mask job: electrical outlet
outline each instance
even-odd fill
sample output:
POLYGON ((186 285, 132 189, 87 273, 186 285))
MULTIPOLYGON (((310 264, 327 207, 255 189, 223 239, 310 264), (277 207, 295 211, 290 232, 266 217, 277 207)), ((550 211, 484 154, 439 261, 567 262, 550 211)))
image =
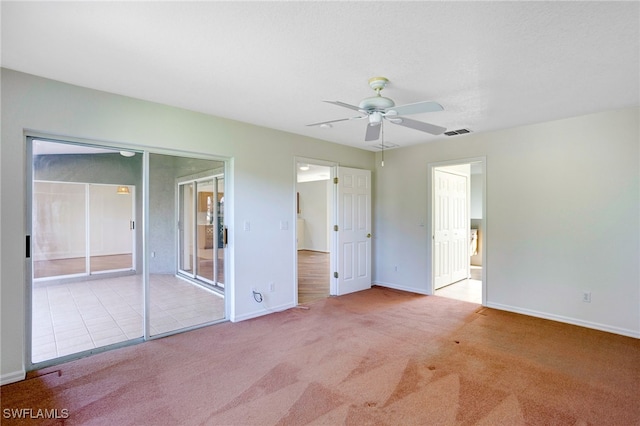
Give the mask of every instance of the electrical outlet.
POLYGON ((268 286, 269 292, 274 292, 275 290, 275 286, 274 282, 270 282, 268 286))
POLYGON ((586 303, 591 303, 591 292, 583 292, 582 297, 582 301, 586 303))

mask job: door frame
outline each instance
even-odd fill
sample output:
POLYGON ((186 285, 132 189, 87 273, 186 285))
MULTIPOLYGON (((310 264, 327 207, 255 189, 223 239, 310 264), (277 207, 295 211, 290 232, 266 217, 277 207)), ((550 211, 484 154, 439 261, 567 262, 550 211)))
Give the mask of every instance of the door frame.
POLYGON ((482 187, 482 218, 481 220, 483 232, 482 265, 482 305, 487 306, 488 285, 487 280, 488 275, 487 252, 488 231, 487 204, 487 159, 486 156, 474 157, 433 162, 427 164, 427 211, 431 218, 427 223, 427 235, 429 239, 427 246, 427 267, 430 272, 428 276, 427 291, 428 295, 435 295, 434 260, 434 211, 435 205, 434 198, 435 194, 434 187, 435 181, 434 177, 435 169, 442 167, 474 163, 478 163, 482 171, 481 179, 482 187))
MULTIPOLYGON (((337 176, 338 162, 295 156, 293 164, 294 175, 293 196, 294 204, 293 208, 295 219, 293 245, 295 254, 294 269, 294 303, 298 306, 298 259, 297 238, 298 228, 297 230, 298 204, 297 187, 298 163, 307 163, 313 165, 325 166, 330 168, 330 180, 334 181, 337 176)), ((330 284, 329 293, 331 297, 337 295, 337 283, 338 279, 333 276, 332 271, 337 271, 337 232, 330 232, 329 248, 330 252, 329 282, 330 284)), ((328 208, 331 212, 331 217, 329 219, 330 224, 335 224, 337 219, 337 185, 332 185, 331 204, 328 208)))

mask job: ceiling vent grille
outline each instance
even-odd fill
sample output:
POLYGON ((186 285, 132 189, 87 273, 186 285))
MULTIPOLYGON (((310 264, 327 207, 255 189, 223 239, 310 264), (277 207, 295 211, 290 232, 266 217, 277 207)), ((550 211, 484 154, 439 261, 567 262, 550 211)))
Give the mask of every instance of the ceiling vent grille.
POLYGON ((385 149, 385 150, 394 148, 399 146, 398 144, 390 143, 392 142, 385 141, 384 143, 380 143, 373 145, 371 145, 371 147, 379 149, 385 149))
POLYGON ((458 129, 460 130, 448 131, 444 133, 444 134, 448 136, 452 136, 466 134, 471 132, 471 130, 467 129, 458 129))

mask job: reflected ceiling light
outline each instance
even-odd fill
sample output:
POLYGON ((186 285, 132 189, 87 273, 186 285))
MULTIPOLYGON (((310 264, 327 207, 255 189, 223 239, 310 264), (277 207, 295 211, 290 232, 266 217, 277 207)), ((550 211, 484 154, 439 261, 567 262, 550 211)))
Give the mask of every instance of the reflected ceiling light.
POLYGON ((117 189, 117 194, 123 195, 127 195, 131 193, 130 192, 128 186, 118 186, 117 189))
POLYGON ((306 171, 310 169, 310 166, 307 164, 304 164, 300 165, 299 169, 303 171, 306 171))
POLYGON ((135 152, 125 151, 120 151, 120 155, 121 155, 125 157, 133 157, 135 154, 135 152))

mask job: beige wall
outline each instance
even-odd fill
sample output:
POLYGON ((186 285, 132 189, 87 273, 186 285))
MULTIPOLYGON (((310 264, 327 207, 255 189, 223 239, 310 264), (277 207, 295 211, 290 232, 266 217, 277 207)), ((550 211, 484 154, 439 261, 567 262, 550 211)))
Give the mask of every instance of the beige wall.
POLYGON ((0 351, 2 383, 20 379, 24 374, 25 320, 27 310, 24 249, 25 221, 25 131, 35 131, 166 153, 178 151, 228 160, 230 193, 225 195, 232 257, 229 294, 231 320, 241 320, 269 312, 252 300, 250 288, 264 289, 272 281, 277 289, 264 300, 269 308, 288 308, 295 302, 295 157, 313 158, 374 171, 373 246, 374 282, 427 294, 431 277, 427 174, 429 163, 486 156, 486 237, 487 305, 640 337, 640 199, 639 108, 632 108, 488 133, 473 134, 385 152, 385 168, 381 168, 373 153, 247 124, 60 83, 2 69, 2 141, 0 149, 0 183, 1 187, 0 228, 0 351), (581 302, 581 291, 592 291, 592 303, 581 302), (242 231, 244 221, 251 222, 251 231, 242 231), (280 230, 280 221, 288 221, 288 231, 280 230))
POLYGON ((26 298, 24 239, 27 225, 25 219, 25 130, 92 141, 117 146, 143 149, 152 148, 154 152, 208 155, 229 161, 228 184, 232 191, 225 198, 230 239, 229 251, 233 254, 229 279, 230 318, 236 321, 268 313, 267 308, 278 309, 294 306, 296 298, 295 285, 295 156, 334 162, 349 167, 372 169, 374 156, 371 152, 189 111, 79 87, 2 69, 1 80, 2 122, 0 170, 1 185, 0 248, 1 270, 0 274, 1 320, 0 376, 3 382, 19 379, 24 373, 26 298), (269 282, 275 282, 275 291, 265 296, 265 306, 256 303, 251 296, 251 287, 265 290, 269 282), (245 232, 235 223, 251 222, 251 231, 245 232), (281 220, 289 223, 288 229, 283 231, 279 227, 281 220))
POLYGON ((448 138, 431 143, 385 152, 385 165, 382 169, 377 161, 375 187, 375 266, 374 280, 380 284, 421 293, 430 293, 431 273, 430 214, 428 210, 428 164, 486 156, 486 226, 482 238, 486 259, 487 306, 544 317, 633 336, 640 337, 640 161, 640 108, 631 108, 499 131, 448 138), (584 290, 592 293, 592 303, 581 302, 584 290))

